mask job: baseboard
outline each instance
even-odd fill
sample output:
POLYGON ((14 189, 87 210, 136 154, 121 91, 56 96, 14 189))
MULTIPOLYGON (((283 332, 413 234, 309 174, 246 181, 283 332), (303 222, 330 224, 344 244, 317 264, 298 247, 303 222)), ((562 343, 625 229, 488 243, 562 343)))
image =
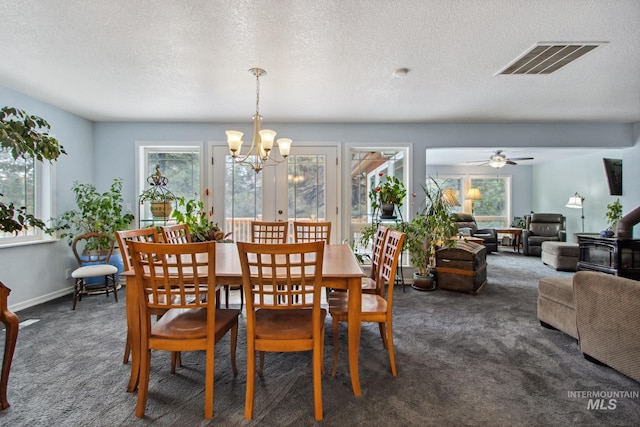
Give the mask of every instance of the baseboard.
POLYGON ((13 305, 9 305, 9 310, 16 312, 40 304, 59 298, 63 296, 68 295, 73 293, 73 287, 71 286, 48 294, 39 296, 39 297, 24 301, 13 305))

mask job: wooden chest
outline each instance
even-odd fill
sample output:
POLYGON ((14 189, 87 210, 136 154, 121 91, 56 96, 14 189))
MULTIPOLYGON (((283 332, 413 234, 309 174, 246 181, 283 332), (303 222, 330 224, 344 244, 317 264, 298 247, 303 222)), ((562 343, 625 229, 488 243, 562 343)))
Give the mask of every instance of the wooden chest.
POLYGON ((436 282, 439 289, 464 292, 476 295, 487 282, 486 277, 486 249, 483 245, 461 241, 457 241, 455 246, 448 248, 441 248, 436 251, 436 282))

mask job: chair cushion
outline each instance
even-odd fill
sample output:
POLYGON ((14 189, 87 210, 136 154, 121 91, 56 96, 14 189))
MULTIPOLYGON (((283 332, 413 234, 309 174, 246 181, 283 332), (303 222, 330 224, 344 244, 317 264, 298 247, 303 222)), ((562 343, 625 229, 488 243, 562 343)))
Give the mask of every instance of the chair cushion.
POLYGON ((117 267, 109 264, 94 264, 96 265, 91 265, 80 267, 75 270, 71 273, 72 278, 81 278, 103 276, 109 275, 116 274, 118 271, 117 267))
MULTIPOLYGON (((285 340, 306 339, 311 339, 313 331, 312 324, 312 309, 260 309, 255 311, 256 321, 256 329, 255 334, 257 339, 285 340)), ((325 309, 321 309, 321 322, 324 323, 327 312, 325 309)))

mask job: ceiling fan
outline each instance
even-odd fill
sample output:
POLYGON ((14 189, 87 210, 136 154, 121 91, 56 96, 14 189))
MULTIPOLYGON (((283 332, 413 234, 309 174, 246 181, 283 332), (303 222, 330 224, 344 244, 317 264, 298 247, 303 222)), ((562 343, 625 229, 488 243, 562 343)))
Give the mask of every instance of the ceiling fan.
POLYGON ((488 165, 497 169, 498 169, 506 165, 517 165, 516 161, 533 160, 533 157, 507 158, 502 152, 502 150, 496 150, 489 158, 488 160, 469 161, 465 163, 481 163, 481 165, 488 165))

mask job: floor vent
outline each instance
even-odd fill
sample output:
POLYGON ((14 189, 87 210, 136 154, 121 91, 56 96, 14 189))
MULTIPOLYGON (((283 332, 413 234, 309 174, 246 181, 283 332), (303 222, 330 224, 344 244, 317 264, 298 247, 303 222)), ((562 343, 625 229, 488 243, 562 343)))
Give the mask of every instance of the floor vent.
POLYGON ((538 43, 497 74, 515 75, 524 74, 530 75, 541 74, 550 74, 590 52, 604 43, 602 42, 589 42, 587 43, 538 43))

